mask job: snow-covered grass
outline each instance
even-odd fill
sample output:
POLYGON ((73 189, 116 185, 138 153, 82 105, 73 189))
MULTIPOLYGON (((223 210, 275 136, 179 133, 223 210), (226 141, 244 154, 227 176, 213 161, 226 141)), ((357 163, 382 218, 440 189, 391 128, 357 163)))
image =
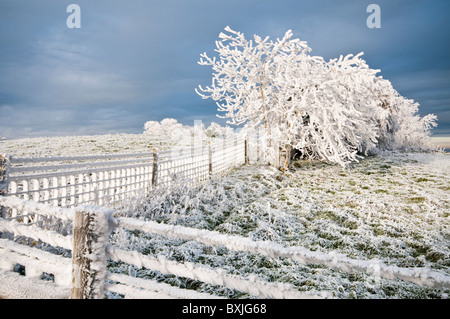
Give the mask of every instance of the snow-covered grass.
POLYGON ((116 153, 127 153, 148 152, 155 148, 159 150, 171 149, 173 142, 167 139, 150 135, 140 134, 108 134, 106 135, 78 136, 56 137, 47 137, 27 138, 11 140, 0 140, 0 154, 6 155, 7 154, 23 157, 65 156, 88 155, 94 155, 116 153))
MULTIPOLYGON (((214 180, 195 189, 187 189, 181 185, 169 191, 152 194, 131 210, 122 211, 122 215, 147 218, 167 223, 212 230, 248 237, 255 240, 268 240, 288 246, 303 246, 313 251, 341 253, 359 260, 379 259, 389 265, 404 267, 426 267, 450 275, 450 210, 449 181, 450 153, 387 153, 380 156, 367 158, 347 169, 323 163, 295 162, 292 169, 285 174, 268 166, 244 166, 219 179, 214 180)), ((117 245, 138 250, 144 254, 164 254, 168 259, 200 263, 226 269, 230 273, 245 276, 256 274, 264 280, 291 283, 301 291, 327 291, 340 298, 446 298, 450 291, 420 287, 406 282, 385 280, 370 274, 360 273, 349 274, 331 270, 319 265, 303 266, 291 260, 282 258, 277 259, 219 248, 213 249, 199 243, 134 232, 119 231, 112 236, 117 245)), ((112 262, 111 270, 142 277, 154 277, 165 282, 226 296, 241 297, 239 293, 188 280, 112 262)))
MULTIPOLYGON (((287 246, 301 246, 311 250, 327 253, 337 252, 359 260, 379 259, 387 264, 402 267, 425 267, 450 275, 450 153, 385 153, 378 156, 367 158, 346 168, 319 162, 296 161, 286 173, 265 165, 247 165, 234 170, 227 175, 193 188, 181 183, 169 190, 160 190, 125 206, 115 215, 149 219, 168 223, 248 237, 255 240, 268 240, 287 246)), ((383 279, 367 273, 344 273, 319 265, 305 266, 286 258, 277 259, 245 252, 235 252, 223 247, 213 248, 194 241, 183 240, 119 229, 112 234, 111 239, 114 245, 153 255, 163 254, 170 260, 194 262, 224 269, 229 273, 246 277, 253 274, 265 281, 291 283, 300 291, 326 291, 338 298, 447 298, 450 290, 423 288, 411 283, 383 279)), ((0 153, 21 156, 66 155, 134 152, 147 151, 156 144, 170 149, 170 142, 158 141, 147 135, 120 134, 116 135, 64 138, 48 138, 0 141, 0 153)), ((154 278, 161 282, 227 297, 250 297, 228 289, 116 262, 109 262, 109 271, 145 278, 154 278)))

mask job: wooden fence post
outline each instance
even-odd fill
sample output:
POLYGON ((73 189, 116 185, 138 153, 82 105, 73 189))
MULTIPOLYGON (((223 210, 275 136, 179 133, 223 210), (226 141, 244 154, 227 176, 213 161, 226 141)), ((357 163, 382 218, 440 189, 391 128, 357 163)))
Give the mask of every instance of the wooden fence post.
POLYGON ((257 147, 256 152, 256 160, 259 164, 260 159, 259 154, 260 156, 260 146, 261 140, 259 136, 259 134, 256 139, 256 143, 257 147))
POLYGON ((245 138, 244 143, 245 159, 244 161, 246 165, 247 164, 249 163, 248 145, 248 140, 249 139, 245 138))
POLYGON ((209 140, 208 145, 208 151, 209 167, 209 178, 212 178, 213 170, 212 153, 211 143, 209 140))
POLYGON ((104 299, 104 288, 106 272, 106 246, 108 243, 110 228, 110 221, 113 211, 110 209, 94 206, 81 206, 76 209, 74 223, 74 232, 72 258, 72 280, 71 299, 104 299))
POLYGON ((9 172, 10 162, 10 157, 5 157, 1 155, 0 156, 0 196, 5 195, 8 193, 9 172))
MULTIPOLYGON (((1 155, 0 156, 0 196, 6 196, 8 192, 9 186, 9 176, 10 158, 9 156, 5 157, 1 155)), ((9 208, 0 206, 0 217, 6 217, 8 209, 9 208)))
POLYGON ((154 147, 153 152, 153 161, 152 178, 152 188, 154 188, 157 186, 158 164, 158 157, 156 149, 154 147))

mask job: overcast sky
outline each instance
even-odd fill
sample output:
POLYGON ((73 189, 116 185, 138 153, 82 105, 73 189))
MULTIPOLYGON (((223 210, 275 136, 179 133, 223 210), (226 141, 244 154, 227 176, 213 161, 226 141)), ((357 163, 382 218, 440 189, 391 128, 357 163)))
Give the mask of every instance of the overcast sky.
POLYGON ((251 38, 255 34, 273 38, 282 37, 288 29, 292 29, 295 37, 308 42, 313 55, 320 55, 328 59, 351 53, 365 52, 363 57, 373 69, 381 69, 383 77, 389 79, 401 94, 420 103, 420 115, 431 113, 438 115, 439 125, 433 133, 450 135, 450 34, 449 21, 450 1, 376 0, 317 0, 313 1, 291 0, 166 0, 162 1, 118 0, 113 1, 63 0, 0 0, 0 136, 11 138, 64 135, 84 135, 114 133, 142 133, 145 121, 172 117, 187 125, 193 125, 195 119, 208 124, 213 120, 224 125, 224 121, 216 118, 217 110, 214 101, 201 99, 194 91, 196 86, 210 83, 212 69, 197 64, 200 54, 206 51, 210 56, 214 54, 215 41, 227 25, 251 38), (373 2, 381 7, 381 29, 369 29, 366 24, 367 16, 366 8, 373 2), (69 29, 65 23, 69 14, 65 11, 71 2, 81 7, 81 29, 69 29))

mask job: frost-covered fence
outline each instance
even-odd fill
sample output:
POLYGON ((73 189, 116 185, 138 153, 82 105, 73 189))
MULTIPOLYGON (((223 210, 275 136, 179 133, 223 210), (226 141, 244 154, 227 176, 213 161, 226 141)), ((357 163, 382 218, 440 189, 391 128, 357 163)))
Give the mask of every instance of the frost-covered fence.
MULTIPOLYGON (((313 298, 317 296, 292 290, 290 285, 264 282, 253 276, 247 278, 226 274, 224 270, 188 263, 179 263, 165 259, 161 256, 146 256, 134 251, 125 251, 108 243, 109 232, 116 227, 122 227, 131 230, 144 230, 154 233, 161 233, 162 228, 153 222, 141 222, 127 218, 114 219, 112 209, 96 206, 82 206, 72 209, 57 207, 46 204, 32 202, 17 198, 0 196, 0 206, 8 208, 8 215, 0 217, 0 269, 11 272, 18 265, 24 266, 24 275, 30 279, 27 288, 32 292, 44 274, 53 277, 54 284, 49 284, 46 288, 59 293, 49 294, 53 297, 66 298, 83 299, 90 298, 104 298, 106 291, 120 293, 129 298, 161 297, 182 298, 215 298, 211 295, 187 290, 160 283, 153 280, 134 278, 126 275, 109 273, 106 268, 107 257, 116 261, 121 261, 169 274, 173 274, 235 289, 265 298, 313 298), (70 224, 73 231, 65 234, 54 230, 55 224, 33 222, 34 219, 27 219, 38 215, 70 224), (13 217, 13 209, 22 213, 13 217), (68 257, 61 255, 61 250, 65 250, 68 257)), ((4 284, 0 278, 2 285, 15 286, 9 282, 4 284)), ((191 228, 191 232, 203 232, 191 228)), ((168 235, 177 235, 169 231, 168 235)))
POLYGON ((157 179, 157 185, 169 185, 177 182, 177 180, 189 181, 193 183, 200 182, 208 179, 212 176, 220 175, 229 169, 246 163, 245 152, 245 139, 229 138, 210 143, 190 148, 177 149, 160 152, 158 154, 157 179))
MULTIPOLYGON (((224 246, 232 250, 249 252, 275 258, 290 258, 302 264, 320 264, 335 270, 351 273, 356 272, 367 272, 380 277, 392 280, 403 280, 423 286, 446 289, 450 288, 450 277, 444 273, 426 268, 405 268, 389 265, 379 260, 355 260, 340 254, 314 252, 302 247, 288 247, 269 241, 254 241, 248 238, 223 234, 218 232, 165 224, 122 217, 114 218, 112 209, 95 206, 82 206, 72 209, 57 207, 16 198, 0 196, 0 207, 6 208, 0 218, 0 269, 10 271, 18 265, 25 266, 24 275, 30 279, 30 284, 25 289, 34 290, 41 276, 52 277, 55 282, 46 286, 55 293, 46 295, 59 298, 104 298, 106 291, 121 294, 128 298, 211 298, 215 296, 186 289, 182 289, 148 279, 136 278, 126 275, 107 272, 107 258, 118 262, 122 262, 168 274, 189 278, 211 284, 223 286, 263 298, 324 298, 332 296, 327 292, 300 292, 291 285, 264 281, 252 274, 246 277, 229 274, 226 270, 189 262, 181 263, 158 256, 145 255, 132 250, 126 250, 109 243, 109 233, 119 227, 132 231, 138 231, 200 242, 211 247, 224 246)), ((3 287, 15 285, 14 283, 2 281, 4 277, 0 276, 0 295, 3 287)))
POLYGON ((114 154, 91 156, 52 157, 20 157, 8 156, 2 165, 5 169, 0 184, 5 194, 36 202, 48 203, 55 206, 72 207, 82 204, 89 204, 112 207, 122 202, 126 199, 145 194, 158 187, 163 187, 179 182, 197 183, 207 179, 214 175, 222 174, 225 170, 246 163, 245 150, 246 142, 242 139, 232 138, 222 140, 213 144, 201 145, 189 148, 159 152, 155 148, 152 152, 135 154, 114 154))
MULTIPOLYGON (((402 280, 414 283, 420 286, 425 286, 442 289, 450 289, 450 277, 444 273, 425 268, 404 268, 386 264, 379 260, 357 260, 349 258, 343 254, 315 252, 302 247, 284 247, 283 245, 268 241, 254 241, 245 237, 228 235, 213 231, 203 230, 174 225, 161 224, 151 221, 144 221, 128 218, 117 218, 116 225, 132 231, 139 231, 178 238, 185 240, 194 240, 209 246, 223 246, 235 251, 242 251, 260 254, 273 258, 290 258, 304 265, 313 264, 320 264, 335 270, 349 273, 360 272, 366 272, 378 277, 394 280, 402 280)), ((141 255, 136 252, 125 251, 113 246, 108 246, 107 251, 109 256, 112 260, 125 262, 138 266, 193 279, 216 285, 220 285, 263 298, 322 298, 330 297, 329 293, 320 292, 310 293, 297 291, 291 285, 285 284, 264 282, 251 275, 247 278, 226 274, 225 270, 211 268, 207 266, 190 263, 181 264, 166 259, 162 256, 157 257, 141 255)))
MULTIPOLYGON (((240 276, 228 274, 226 270, 189 262, 181 263, 167 259, 163 256, 154 256, 144 255, 137 252, 124 250, 109 244, 107 250, 108 257, 114 261, 129 263, 141 268, 143 267, 166 274, 171 274, 233 289, 261 298, 292 299, 311 299, 329 297, 328 293, 313 293, 297 291, 291 284, 268 282, 264 281, 251 274, 248 278, 240 276)), ((266 251, 265 247, 246 238, 225 235, 215 232, 177 226, 160 224, 152 221, 141 221, 130 218, 116 218, 116 227, 121 227, 133 231, 140 231, 183 239, 199 241, 211 246, 225 246, 236 251, 249 251, 248 242, 253 244, 251 251, 262 254, 266 251)), ((108 284, 106 290, 119 293, 132 298, 143 298, 147 294, 146 287, 150 281, 122 275, 108 274, 108 279, 116 283, 108 284)), ((164 287, 164 293, 173 297, 177 297, 181 294, 190 298, 212 298, 213 296, 193 291, 180 290, 173 287, 164 287)), ((153 283, 153 292, 157 283, 153 283)))
MULTIPOLYGON (((121 227, 131 230, 143 230, 152 233, 164 233, 174 227, 161 225, 154 222, 142 222, 127 218, 112 218, 112 210, 96 206, 83 206, 72 209, 51 206, 46 204, 36 203, 12 197, 0 197, 0 205, 9 208, 9 215, 0 217, 0 268, 11 272, 17 264, 25 267, 24 273, 30 280, 28 290, 33 291, 39 278, 45 274, 53 277, 54 284, 48 286, 49 290, 59 291, 55 296, 59 298, 103 298, 106 291, 122 294, 129 298, 215 298, 211 295, 179 288, 157 282, 153 280, 136 278, 121 274, 109 273, 106 269, 106 258, 124 262, 162 272, 218 285, 224 286, 264 298, 315 298, 320 296, 293 290, 291 285, 265 282, 252 275, 248 278, 228 274, 223 270, 190 263, 179 263, 165 259, 163 256, 146 256, 134 251, 125 251, 108 243, 108 234, 114 227, 121 227), (25 216, 29 218, 37 215, 63 220, 71 225, 73 232, 64 235, 50 228, 55 226, 36 223, 32 219, 24 220, 25 216), (60 249, 73 252, 69 257, 55 254, 50 251, 60 249), (22 214, 12 217, 12 208, 22 214), (40 246, 40 250, 32 246, 40 246)), ((178 228, 174 231, 168 231, 166 235, 183 238, 187 236, 205 237, 204 231, 193 229, 181 229, 181 234, 177 234, 178 228)), ((220 239, 216 244, 224 244, 220 239)))
POLYGON ((0 208, 2 212, 0 219, 0 269, 3 274, 0 278, 0 295, 5 297, 16 298, 25 296, 29 298, 66 298, 70 296, 71 281, 71 264, 70 251, 72 247, 72 223, 74 211, 66 208, 56 207, 27 201, 13 197, 0 196, 0 208), (13 276, 13 270, 26 276, 13 276))
POLYGON ((71 299, 104 299, 104 288, 107 262, 106 253, 106 247, 108 243, 110 228, 110 222, 112 218, 113 211, 107 208, 91 206, 78 207, 75 213, 74 220, 72 259, 72 282, 71 299))
POLYGON ((17 198, 0 196, 0 205, 3 209, 4 214, 0 217, 0 270, 4 275, 0 276, 0 296, 4 295, 11 298, 24 295, 33 298, 67 298, 80 299, 103 298, 106 269, 106 248, 108 241, 113 210, 97 206, 80 206, 75 209, 56 207, 46 204, 32 202, 17 198), (15 286, 11 281, 17 281, 18 277, 13 277, 11 273, 19 268, 26 280, 21 279, 15 286), (46 291, 41 290, 44 284, 46 291))
POLYGON ((6 158, 0 154, 0 195, 2 195, 6 193, 7 189, 7 165, 8 163, 7 158, 6 158))
POLYGON ((153 152, 142 154, 128 154, 63 157, 48 157, 22 158, 11 156, 9 160, 9 166, 7 172, 7 180, 8 186, 7 195, 21 198, 32 201, 51 204, 55 206, 72 207, 82 204, 91 204, 102 205, 113 204, 131 195, 135 195, 138 191, 151 188, 153 152))

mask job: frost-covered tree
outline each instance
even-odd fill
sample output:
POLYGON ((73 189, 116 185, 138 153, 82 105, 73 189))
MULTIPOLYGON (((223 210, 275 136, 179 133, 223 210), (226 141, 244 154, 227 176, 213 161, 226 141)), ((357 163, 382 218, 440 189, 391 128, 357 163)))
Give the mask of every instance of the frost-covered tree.
POLYGON ((200 64, 212 66, 214 72, 211 86, 201 87, 196 92, 204 98, 213 98, 217 103, 219 111, 225 112, 232 125, 245 123, 255 128, 263 124, 269 139, 270 151, 280 147, 286 149, 294 147, 308 157, 325 159, 342 164, 356 159, 356 153, 366 145, 373 146, 376 137, 374 126, 365 118, 366 110, 363 101, 368 100, 367 94, 356 85, 354 81, 365 81, 364 76, 373 78, 376 71, 370 70, 360 57, 349 56, 331 61, 327 63, 320 57, 309 56, 310 49, 305 42, 298 39, 292 39, 292 31, 287 31, 284 37, 274 42, 255 36, 254 41, 245 39, 244 35, 227 27, 228 34, 221 33, 216 44, 220 59, 210 58, 205 53, 201 55, 200 64))
POLYGON ((376 75, 381 71, 371 69, 361 57, 362 53, 325 61, 322 57, 311 56, 307 43, 298 39, 292 39, 292 31, 287 31, 283 38, 273 41, 255 35, 253 40, 247 40, 243 34, 226 27, 225 32, 219 35, 220 40, 216 42, 216 48, 219 58, 209 58, 205 52, 201 56, 199 64, 213 67, 212 84, 205 87, 200 86, 196 91, 202 98, 211 98, 216 101, 219 111, 225 113, 224 117, 229 119, 228 123, 236 125, 245 123, 247 127, 257 129, 263 126, 266 134, 268 153, 274 154, 279 149, 287 151, 292 148, 296 149, 306 158, 314 158, 326 160, 344 165, 352 161, 356 161, 360 153, 375 152, 381 146, 395 148, 405 145, 414 146, 424 145, 429 129, 434 125, 435 117, 431 115, 422 119, 416 115, 417 105, 400 96, 392 87, 390 83, 376 75), (415 140, 406 139, 407 135, 415 140))
POLYGON ((162 131, 161 129, 161 125, 159 122, 155 121, 147 121, 144 125, 144 134, 151 135, 160 135, 162 131))
POLYGON ((220 112, 226 112, 225 116, 218 117, 229 118, 229 123, 238 125, 249 121, 253 123, 263 123, 266 128, 270 125, 268 116, 271 112, 273 101, 276 97, 277 85, 274 81, 277 72, 278 54, 300 53, 309 50, 306 43, 298 40, 289 40, 292 35, 291 31, 287 32, 284 38, 275 42, 255 36, 254 41, 245 39, 242 33, 234 31, 228 27, 224 29, 231 34, 220 33, 221 41, 216 41, 217 51, 220 56, 220 60, 209 58, 206 53, 202 54, 199 64, 212 66, 214 72, 211 86, 204 88, 200 87, 196 92, 204 98, 211 98, 216 101, 220 112))
POLYGON ((200 86, 196 92, 204 98, 211 98, 216 101, 219 111, 227 113, 224 117, 229 119, 228 123, 235 125, 247 123, 255 128, 263 124, 268 136, 272 136, 272 129, 278 129, 278 110, 275 106, 277 102, 279 86, 275 80, 277 76, 277 70, 281 67, 279 55, 300 55, 311 49, 305 43, 297 39, 291 41, 292 32, 288 31, 282 39, 275 42, 269 40, 269 36, 264 39, 254 35, 254 40, 247 40, 243 34, 226 27, 227 34, 223 33, 219 35, 222 41, 216 41, 217 50, 220 60, 209 58, 206 53, 202 54, 199 64, 211 66, 214 72, 211 85, 204 88, 200 86))
POLYGON ((144 128, 144 134, 148 134, 156 136, 159 136, 167 138, 171 138, 185 133, 186 128, 180 123, 176 119, 170 118, 164 118, 161 122, 153 121, 149 121, 145 123, 144 128))
POLYGON ((371 96, 367 88, 374 79, 378 70, 371 70, 359 56, 350 55, 326 62, 321 57, 305 57, 301 63, 287 63, 280 83, 290 83, 283 92, 278 104, 279 123, 278 127, 280 138, 288 145, 300 151, 304 157, 324 159, 344 165, 349 161, 357 160, 357 152, 364 152, 376 146, 377 129, 371 118, 373 107, 371 103, 371 96))
POLYGON ((171 118, 164 118, 161 122, 153 121, 149 121, 145 123, 144 128, 144 134, 155 136, 160 138, 175 141, 179 141, 183 145, 190 142, 191 138, 191 130, 189 127, 185 126, 180 123, 175 119, 171 118))
POLYGON ((432 128, 437 126, 436 122, 438 118, 433 114, 429 114, 423 117, 418 114, 419 104, 413 100, 401 96, 393 87, 390 81, 378 77, 371 89, 376 98, 375 99, 379 107, 374 120, 377 125, 378 142, 377 147, 374 151, 375 153, 379 150, 409 150, 413 149, 420 150, 427 150, 435 148, 431 143, 430 137, 432 128))
POLYGON ((211 122, 209 126, 205 129, 204 133, 206 134, 206 137, 211 139, 218 138, 224 138, 228 137, 233 136, 234 132, 234 131, 231 127, 227 126, 224 127, 219 124, 215 122, 211 122))
POLYGON ((220 139, 234 138, 234 130, 228 126, 225 127, 221 126, 217 123, 213 122, 206 128, 202 121, 194 121, 194 126, 189 126, 179 123, 176 119, 170 118, 165 118, 161 122, 155 121, 149 121, 144 124, 144 134, 153 136, 167 142, 171 142, 174 148, 190 146, 198 147, 205 145, 209 142, 220 139))
POLYGON ((183 134, 184 128, 185 130, 184 126, 175 119, 171 118, 167 118, 165 119, 164 119, 160 122, 162 131, 165 136, 172 138, 175 136, 180 136, 180 134, 183 134))

